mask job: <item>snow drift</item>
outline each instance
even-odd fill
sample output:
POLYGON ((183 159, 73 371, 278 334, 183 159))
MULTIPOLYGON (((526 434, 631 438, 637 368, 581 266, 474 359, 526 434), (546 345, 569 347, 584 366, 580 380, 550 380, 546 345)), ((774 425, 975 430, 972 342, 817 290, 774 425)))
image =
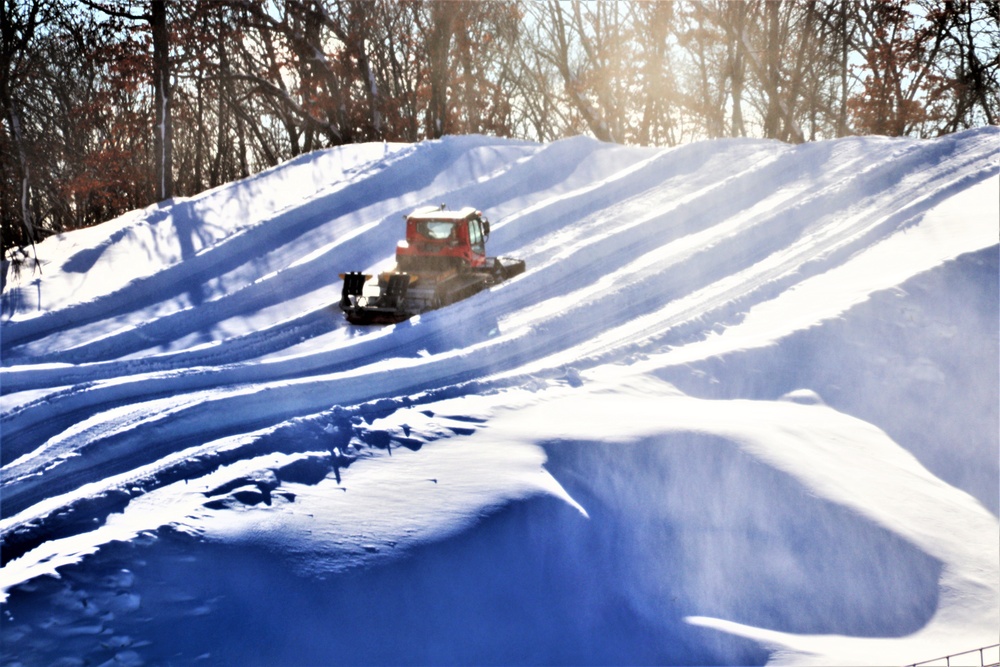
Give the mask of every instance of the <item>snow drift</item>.
POLYGON ((987 128, 928 141, 862 137, 794 146, 755 140, 712 141, 668 149, 625 148, 579 138, 542 145, 480 137, 456 137, 414 145, 371 144, 313 153, 246 180, 47 240, 38 246, 39 272, 7 275, 2 305, 2 628, 5 663, 66 662, 274 664, 384 663, 623 664, 904 664, 994 643, 1000 615, 998 268, 1000 130, 987 128), (339 272, 389 266, 405 212, 439 202, 480 207, 492 222, 491 252, 526 258, 527 273, 453 306, 386 328, 352 328, 337 311, 339 272))

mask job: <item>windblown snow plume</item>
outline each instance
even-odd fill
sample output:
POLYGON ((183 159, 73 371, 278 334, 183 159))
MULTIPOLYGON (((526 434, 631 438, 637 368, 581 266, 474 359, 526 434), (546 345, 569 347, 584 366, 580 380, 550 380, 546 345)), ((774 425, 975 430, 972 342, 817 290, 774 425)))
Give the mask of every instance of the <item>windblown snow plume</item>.
POLYGON ((666 149, 625 148, 581 138, 543 144, 461 136, 413 145, 359 145, 318 152, 190 199, 177 199, 38 244, 39 271, 7 276, 2 301, 0 581, 4 664, 490 664, 906 664, 993 644, 1000 626, 999 300, 1000 129, 986 128, 932 140, 854 138, 794 146, 758 140, 713 141, 666 149), (341 271, 389 268, 404 215, 420 205, 479 207, 492 222, 489 252, 525 258, 527 273, 452 306, 388 327, 353 327, 338 312, 341 271))

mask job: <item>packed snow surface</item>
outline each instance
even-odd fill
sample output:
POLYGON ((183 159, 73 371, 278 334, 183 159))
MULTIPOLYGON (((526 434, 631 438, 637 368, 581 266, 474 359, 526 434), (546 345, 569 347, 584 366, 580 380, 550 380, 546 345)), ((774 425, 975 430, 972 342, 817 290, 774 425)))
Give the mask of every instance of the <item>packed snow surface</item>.
POLYGON ((39 270, 7 271, 2 302, 2 622, 4 664, 567 664, 906 664, 996 643, 1000 624, 998 269, 1000 129, 986 128, 932 140, 854 138, 794 146, 759 140, 710 141, 668 149, 627 148, 579 138, 542 145, 474 136, 409 145, 371 144, 315 152, 243 181, 129 214, 100 226, 47 239, 37 247, 39 270), (338 310, 341 271, 388 268, 406 212, 441 202, 479 208, 492 222, 490 253, 526 259, 527 272, 458 304, 389 327, 350 327, 338 310))

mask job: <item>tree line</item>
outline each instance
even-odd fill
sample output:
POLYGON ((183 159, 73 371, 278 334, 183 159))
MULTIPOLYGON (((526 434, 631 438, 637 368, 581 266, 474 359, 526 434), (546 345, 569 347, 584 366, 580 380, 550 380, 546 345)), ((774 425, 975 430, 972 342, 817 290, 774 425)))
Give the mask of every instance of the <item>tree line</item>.
POLYGON ((0 0, 0 228, 4 258, 18 262, 29 246, 48 235, 94 224, 173 196, 194 194, 319 148, 369 141, 414 142, 450 134, 477 133, 544 141, 580 134, 625 144, 669 146, 706 138, 757 137, 798 142, 860 134, 931 137, 1000 120, 1000 0, 879 0, 590 0, 0 0))

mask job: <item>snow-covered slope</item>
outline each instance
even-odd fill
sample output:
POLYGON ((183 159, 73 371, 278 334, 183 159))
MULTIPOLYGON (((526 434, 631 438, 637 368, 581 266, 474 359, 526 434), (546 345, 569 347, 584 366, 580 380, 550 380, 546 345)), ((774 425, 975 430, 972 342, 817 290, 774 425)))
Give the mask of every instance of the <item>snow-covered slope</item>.
POLYGON ((861 137, 795 146, 756 140, 713 141, 664 150, 625 148, 579 138, 544 145, 460 136, 421 144, 352 146, 311 154, 239 183, 126 215, 102 226, 49 239, 37 247, 42 272, 8 277, 2 303, 2 651, 5 663, 48 664, 63 658, 131 663, 312 664, 348 663, 665 664, 725 663, 904 664, 992 644, 1000 627, 999 320, 1000 130, 987 128, 929 141, 861 137), (337 311, 340 271, 388 267, 407 211, 436 202, 480 207, 493 223, 490 251, 525 258, 527 273, 454 306, 387 328, 351 328, 337 311))

